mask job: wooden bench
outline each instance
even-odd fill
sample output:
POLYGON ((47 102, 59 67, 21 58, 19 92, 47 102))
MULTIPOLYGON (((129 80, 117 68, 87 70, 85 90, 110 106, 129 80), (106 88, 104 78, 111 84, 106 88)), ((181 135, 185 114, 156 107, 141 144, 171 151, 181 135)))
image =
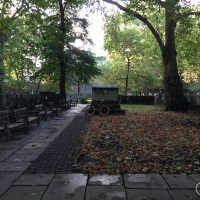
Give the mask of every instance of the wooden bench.
POLYGON ((5 123, 1 121, 0 122, 0 134, 4 133, 2 134, 6 135, 6 139, 9 140, 9 133, 7 127, 7 123, 5 123))
POLYGON ((57 117, 59 113, 62 113, 62 107, 59 105, 53 102, 48 102, 48 106, 47 109, 51 110, 57 117))
POLYGON ((59 100, 58 105, 59 103, 59 108, 60 106, 62 110, 67 110, 71 107, 70 102, 69 102, 65 100, 59 100))
POLYGON ((33 113, 29 113, 26 107, 22 107, 24 108, 12 109, 11 108, 11 113, 13 117, 24 117, 26 118, 27 128, 28 130, 29 128, 31 123, 37 123, 39 127, 40 123, 40 120, 39 115, 33 113))
POLYGON ((30 111, 30 113, 35 114, 36 114, 41 118, 42 116, 45 120, 46 121, 47 121, 47 117, 49 116, 53 117, 53 113, 50 109, 49 111, 46 106, 42 104, 37 104, 36 106, 35 104, 34 110, 30 111))
POLYGON ((3 132, 6 136, 6 138, 7 142, 10 138, 10 136, 14 131, 18 131, 19 130, 25 132, 23 133, 27 133, 28 131, 27 129, 26 118, 20 117, 12 117, 9 110, 2 110, 4 111, 0 111, 0 128, 1 132, 3 132))
POLYGON ((70 107, 74 107, 77 106, 78 100, 74 99, 70 99, 72 100, 69 100, 70 107))

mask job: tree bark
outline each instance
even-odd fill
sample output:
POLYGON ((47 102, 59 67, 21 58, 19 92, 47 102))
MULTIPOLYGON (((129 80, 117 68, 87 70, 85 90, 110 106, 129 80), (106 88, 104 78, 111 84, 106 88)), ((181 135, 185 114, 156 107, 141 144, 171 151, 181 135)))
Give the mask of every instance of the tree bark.
POLYGON ((60 99, 61 99, 65 100, 66 98, 65 84, 66 80, 65 64, 65 62, 63 56, 62 57, 61 59, 60 57, 60 99))
POLYGON ((0 32, 0 100, 1 98, 0 103, 0 108, 2 108, 2 104, 3 92, 3 88, 4 74, 4 70, 3 65, 4 67, 3 60, 3 55, 4 47, 5 39, 4 34, 0 32))
POLYGON ((42 75, 41 75, 37 84, 36 91, 35 89, 35 94, 38 94, 39 92, 40 87, 42 79, 42 75))
POLYGON ((177 64, 177 60, 176 56, 177 56, 175 40, 175 32, 176 26, 174 9, 175 7, 175 0, 168 0, 168 6, 166 6, 165 13, 165 36, 166 38, 164 51, 163 55, 164 71, 164 78, 165 94, 166 106, 166 110, 173 111, 186 111, 188 108, 188 103, 183 91, 183 86, 178 73, 177 64))
POLYGON ((127 67, 127 73, 125 83, 125 98, 127 96, 128 88, 128 81, 129 77, 130 65, 130 59, 128 56, 127 60, 128 58, 127 67))
POLYGON ((77 92, 79 96, 80 94, 80 85, 79 80, 77 86, 77 92))
POLYGON ((60 16, 60 28, 62 35, 61 33, 59 44, 60 42, 60 54, 59 58, 60 66, 60 84, 59 82, 60 90, 60 99, 66 100, 66 90, 65 86, 66 82, 66 65, 64 52, 65 38, 66 31, 65 26, 65 9, 62 0, 59 0, 60 16))

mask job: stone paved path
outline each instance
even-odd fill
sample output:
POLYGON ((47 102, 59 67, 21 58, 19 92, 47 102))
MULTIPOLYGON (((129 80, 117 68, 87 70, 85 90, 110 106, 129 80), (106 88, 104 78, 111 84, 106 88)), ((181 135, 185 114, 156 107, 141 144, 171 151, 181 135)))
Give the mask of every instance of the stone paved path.
POLYGON ((92 175, 72 173, 52 174, 26 174, 20 175, 19 172, 12 172, 12 173, 1 175, 1 191, 2 196, 0 200, 198 200, 200 197, 195 192, 195 185, 200 179, 200 175, 185 176, 187 175, 165 175, 145 174, 101 175, 92 175))
POLYGON ((61 155, 55 153, 56 149, 62 154, 64 148, 69 149, 63 145, 62 140, 68 141, 63 134, 68 134, 73 133, 73 125, 69 123, 77 116, 76 121, 72 122, 77 124, 78 131, 80 127, 84 127, 84 116, 78 115, 83 107, 79 106, 62 114, 58 117, 51 119, 46 122, 42 122, 40 128, 36 126, 32 127, 31 134, 17 136, 7 143, 3 142, 0 142, 0 200, 199 200, 200 196, 196 195, 195 188, 196 184, 200 181, 200 175, 170 174, 165 174, 161 175, 155 174, 127 174, 105 175, 92 175, 66 172, 62 171, 58 173, 59 170, 48 171, 39 170, 40 166, 34 168, 35 172, 40 172, 35 174, 29 174, 33 168, 34 163, 38 163, 46 151, 50 156, 51 152, 54 156, 50 158, 46 157, 43 159, 48 160, 57 159, 56 155, 61 155), (62 144, 59 148, 59 141, 62 144))
POLYGON ((45 150, 40 155, 31 165, 26 171, 26 173, 49 173, 68 172, 72 170, 72 166, 74 162, 78 156, 80 150, 81 140, 80 134, 85 128, 86 123, 87 124, 88 118, 89 117, 85 116, 80 115, 82 116, 77 116, 53 142, 49 144, 45 150))

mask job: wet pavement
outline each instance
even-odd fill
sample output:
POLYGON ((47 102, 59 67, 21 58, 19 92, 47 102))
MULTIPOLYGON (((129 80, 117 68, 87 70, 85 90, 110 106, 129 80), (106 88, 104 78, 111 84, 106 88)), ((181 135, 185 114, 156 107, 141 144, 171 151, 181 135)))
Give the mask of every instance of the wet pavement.
MULTIPOLYGON (((0 191, 2 195, 1 200, 196 200, 200 199, 195 190, 196 181, 189 176, 181 175, 168 175, 166 180, 164 175, 150 174, 139 174, 105 175, 92 175, 77 173, 47 174, 21 174, 18 172, 13 172, 9 173, 0 174, 1 186, 0 191)), ((199 174, 197 180, 200 180, 199 174)))
MULTIPOLYGON (((61 153, 56 154, 57 149, 62 152, 63 146, 59 146, 59 141, 66 140, 62 134, 66 131, 66 136, 70 131, 70 123, 77 117, 78 120, 82 120, 80 117, 80 113, 84 106, 78 105, 77 107, 70 110, 57 117, 50 119, 46 122, 42 121, 41 126, 39 127, 32 125, 30 134, 26 135, 18 135, 8 142, 0 142, 0 200, 196 200, 200 199, 195 190, 197 183, 200 182, 200 175, 198 174, 189 175, 183 174, 137 174, 93 175, 77 173, 72 173, 69 171, 54 171, 46 173, 42 173, 36 170, 33 174, 32 172, 26 169, 32 169, 31 167, 45 152, 49 153, 50 148, 53 143, 56 148, 50 152, 54 154, 55 160, 61 153)), ((44 160, 48 160, 47 156, 44 160)), ((69 139, 70 142, 70 135, 68 135, 69 139)), ((50 160, 54 159, 52 156, 50 160)), ((80 123, 84 121, 79 121, 80 123)))
POLYGON ((76 116, 73 120, 56 139, 49 144, 44 151, 40 154, 38 158, 33 161, 31 165, 26 171, 26 173, 54 173, 69 172, 73 170, 73 165, 76 159, 78 158, 80 150, 81 144, 81 135, 84 130, 88 120, 88 116, 79 115, 81 116, 76 116))

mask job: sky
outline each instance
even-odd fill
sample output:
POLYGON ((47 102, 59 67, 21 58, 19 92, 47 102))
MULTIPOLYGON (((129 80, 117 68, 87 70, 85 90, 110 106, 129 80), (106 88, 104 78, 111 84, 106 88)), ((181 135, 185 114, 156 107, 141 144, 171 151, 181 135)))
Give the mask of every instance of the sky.
POLYGON ((93 14, 92 14, 89 20, 91 23, 90 27, 89 28, 89 38, 91 38, 94 44, 92 48, 92 51, 99 56, 106 56, 106 52, 103 47, 104 39, 104 33, 103 29, 104 23, 103 16, 101 14, 95 13, 93 14))
MULTIPOLYGON (((89 47, 90 50, 98 56, 106 56, 107 54, 103 47, 104 33, 103 29, 104 23, 104 17, 102 14, 95 12, 97 13, 90 13, 87 18, 90 24, 88 29, 89 33, 89 35, 88 37, 93 40, 94 45, 89 47)), ((106 7, 110 10, 111 10, 115 7, 105 3, 106 7)), ((194 4, 200 3, 200 0, 191 0, 191 3, 194 4)))

